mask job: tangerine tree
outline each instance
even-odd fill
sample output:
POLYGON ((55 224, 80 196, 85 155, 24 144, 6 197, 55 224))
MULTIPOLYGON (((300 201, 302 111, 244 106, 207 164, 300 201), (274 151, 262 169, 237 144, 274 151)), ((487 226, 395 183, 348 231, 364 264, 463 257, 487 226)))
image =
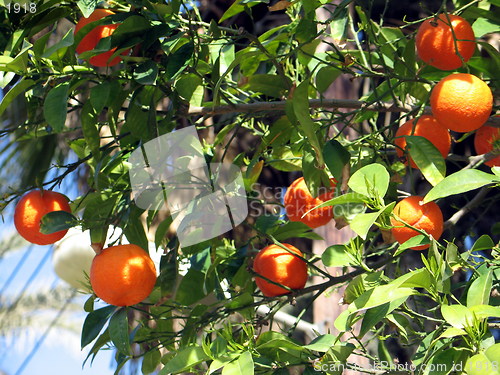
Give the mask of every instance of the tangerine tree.
POLYGON ((96 254, 89 276, 89 294, 81 342, 92 361, 102 349, 115 348, 117 373, 130 361, 140 361, 142 373, 270 374, 301 373, 341 374, 345 370, 368 373, 499 374, 500 260, 498 206, 500 178, 497 137, 487 129, 500 127, 495 98, 499 90, 498 0, 425 2, 416 9, 413 2, 391 1, 307 1, 265 0, 204 2, 121 0, 107 1, 4 3, 0 11, 0 58, 2 162, 1 207, 4 218, 24 218, 25 196, 67 193, 71 204, 47 207, 40 201, 30 217, 30 233, 55 237, 72 227, 87 231, 96 254), (325 329, 308 325, 320 300, 340 311, 325 329), (60 191, 63 181, 73 181, 73 191, 60 191), (480 135, 488 147, 474 145, 475 132, 480 135), (105 246, 109 232, 117 230, 118 238, 105 246), (339 241, 341 231, 350 237, 339 241))

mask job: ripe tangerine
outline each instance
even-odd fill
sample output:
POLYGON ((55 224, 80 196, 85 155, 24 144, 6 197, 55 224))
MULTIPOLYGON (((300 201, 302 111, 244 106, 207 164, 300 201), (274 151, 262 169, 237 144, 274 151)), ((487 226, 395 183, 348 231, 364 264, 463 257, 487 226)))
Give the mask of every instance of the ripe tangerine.
MULTIPOLYGON (((500 150, 500 128, 484 125, 476 131, 475 135, 474 142, 475 149, 478 154, 485 154, 490 152, 494 150, 500 150)), ((500 166, 500 155, 490 160, 485 161, 484 165, 485 164, 491 167, 500 166)))
MULTIPOLYGON (((108 25, 101 25, 97 26, 86 34, 81 40, 76 48, 76 52, 80 54, 84 52, 93 50, 99 42, 100 40, 113 34, 113 33, 120 24, 110 24, 108 25)), ((120 56, 117 56, 110 61, 111 57, 115 52, 117 48, 114 48, 109 51, 98 54, 89 58, 89 63, 95 66, 99 67, 114 66, 121 62, 120 56)), ((74 34, 76 35, 78 31, 88 24, 99 20, 105 17, 115 14, 113 11, 106 9, 96 9, 87 17, 83 17, 77 22, 74 34)), ((123 51, 122 55, 128 54, 129 50, 123 51)))
POLYGON ((36 189, 25 194, 20 200, 16 206, 14 214, 14 224, 19 234, 25 239, 33 244, 46 245, 54 243, 64 237, 68 230, 64 230, 48 234, 44 234, 40 232, 41 219, 50 212, 57 211, 62 211, 71 212, 67 197, 59 193, 47 190, 40 190, 36 189))
POLYGON ((284 288, 270 282, 258 276, 260 275, 272 281, 285 286, 291 289, 300 289, 304 288, 308 277, 307 270, 307 263, 302 259, 292 254, 293 253, 303 257, 302 252, 292 245, 283 243, 283 245, 291 251, 291 253, 279 246, 272 244, 262 249, 256 256, 253 264, 253 268, 256 273, 255 282, 265 297, 272 297, 290 293, 290 291, 284 288))
MULTIPOLYGON (((410 196, 399 202, 393 209, 393 214, 397 217, 391 217, 391 225, 394 227, 390 230, 398 243, 402 244, 411 238, 420 234, 415 230, 404 225, 403 221, 413 227, 424 231, 438 241, 443 232, 443 215, 438 205, 434 202, 422 203, 423 198, 419 196, 410 196), (402 221, 398 220, 399 217, 402 221)), ((430 245, 413 246, 411 249, 416 250, 422 250, 427 249, 430 245)))
POLYGON ((418 56, 425 62, 430 65, 442 70, 453 70, 461 67, 463 63, 469 61, 474 53, 476 46, 474 32, 469 22, 460 16, 445 14, 441 14, 440 16, 426 20, 420 25, 416 35, 416 48, 418 56))
POLYGON ((293 182, 286 191, 284 198, 285 211, 290 221, 295 221, 302 222, 312 228, 316 228, 324 225, 330 221, 333 217, 333 210, 331 206, 316 209, 304 215, 307 212, 317 206, 333 198, 336 185, 336 180, 330 178, 331 190, 324 193, 315 198, 310 193, 303 177, 300 177, 293 182))
POLYGON ((102 250, 100 254, 96 255, 93 260, 90 271, 90 280, 93 291, 98 297, 109 304, 117 306, 127 306, 134 305, 142 301, 150 295, 156 283, 156 270, 153 262, 146 251, 136 245, 130 244, 122 245, 112 246, 102 250))
POLYGON ((493 98, 491 90, 485 82, 473 75, 465 73, 455 73, 444 78, 433 88, 430 98, 430 104, 433 115, 442 125, 451 130, 459 132, 469 132, 477 129, 483 125, 488 119, 492 110, 493 102, 493 98))
MULTIPOLYGON (((443 126, 432 116, 424 115, 419 118, 415 125, 415 119, 406 122, 400 126, 396 133, 395 138, 396 152, 399 158, 403 158, 407 145, 406 139, 404 136, 412 135, 424 137, 432 143, 439 151, 444 159, 448 155, 451 145, 451 137, 448 130, 443 126)), ((404 160, 407 166, 409 161, 411 167, 417 169, 418 168, 414 161, 408 155, 408 160, 404 160)))

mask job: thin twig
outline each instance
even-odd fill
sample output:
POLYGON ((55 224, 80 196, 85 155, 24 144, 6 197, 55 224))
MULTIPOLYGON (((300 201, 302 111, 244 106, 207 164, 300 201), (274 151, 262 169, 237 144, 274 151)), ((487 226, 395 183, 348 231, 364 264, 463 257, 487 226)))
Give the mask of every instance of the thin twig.
POLYGON ((453 226, 465 215, 469 212, 475 207, 480 204, 485 197, 489 191, 489 187, 483 187, 476 195, 476 196, 444 223, 445 230, 453 226))

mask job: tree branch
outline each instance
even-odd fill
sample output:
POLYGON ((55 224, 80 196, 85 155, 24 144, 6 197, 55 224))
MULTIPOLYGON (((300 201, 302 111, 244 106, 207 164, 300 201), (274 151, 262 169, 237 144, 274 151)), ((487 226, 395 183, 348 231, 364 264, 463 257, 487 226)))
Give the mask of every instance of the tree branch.
MULTIPOLYGON (((225 105, 201 107, 191 106, 187 109, 183 115, 187 117, 201 115, 206 116, 210 116, 233 113, 273 112, 285 111, 287 101, 282 101, 242 103, 225 105)), ((420 107, 416 106, 406 106, 404 107, 398 106, 393 103, 379 103, 369 104, 363 101, 344 99, 310 99, 309 104, 310 108, 332 108, 361 109, 382 112, 401 112, 405 113, 413 111, 417 111, 420 107)), ((491 116, 486 123, 488 126, 500 127, 500 117, 491 116)), ((430 107, 425 107, 424 114, 431 114, 430 107)))

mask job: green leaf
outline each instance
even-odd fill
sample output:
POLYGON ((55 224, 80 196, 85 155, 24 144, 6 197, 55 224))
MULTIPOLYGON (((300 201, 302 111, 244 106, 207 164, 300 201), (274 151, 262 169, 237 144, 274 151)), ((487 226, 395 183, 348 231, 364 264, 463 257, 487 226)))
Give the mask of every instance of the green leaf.
POLYGON ((384 166, 377 163, 373 163, 361 168, 354 173, 349 180, 348 185, 352 190, 360 194, 380 200, 382 200, 387 192, 389 185, 390 175, 384 166))
POLYGON ((357 215, 351 220, 349 224, 351 229, 362 238, 365 239, 370 229, 375 223, 381 214, 386 211, 392 211, 393 207, 395 206, 396 202, 392 202, 384 207, 380 210, 376 212, 370 213, 361 213, 357 215))
POLYGON ((465 366, 465 370, 468 375, 500 375, 498 364, 498 357, 494 358, 489 358, 485 353, 481 353, 473 356, 469 358, 465 366))
POLYGON ((320 352, 326 352, 338 341, 337 337, 331 334, 324 334, 317 337, 311 341, 308 345, 304 345, 304 348, 315 351, 320 352))
POLYGON ((155 62, 151 60, 146 60, 148 61, 142 63, 135 68, 133 75, 134 80, 139 83, 143 85, 154 85, 156 81, 158 74, 158 67, 155 62))
MULTIPOLYGON (((315 80, 317 89, 321 93, 325 92, 336 79, 342 74, 342 70, 331 66, 327 66, 320 69, 317 74, 315 80)), ((347 16, 344 20, 347 20, 347 16)))
POLYGON ((316 167, 317 163, 316 155, 313 149, 309 144, 305 144, 304 147, 302 161, 303 176, 309 191, 314 198, 322 194, 321 189, 322 186, 328 186, 330 189, 330 181, 327 174, 326 174, 325 170, 316 167))
POLYGON ((382 271, 366 274, 362 274, 355 277, 347 286, 344 292, 343 299, 345 303, 349 304, 353 302, 357 298, 363 294, 366 290, 370 290, 379 285, 380 285, 381 281, 382 271))
POLYGON ((319 240, 323 238, 313 231, 310 227, 305 224, 301 222, 291 222, 289 221, 282 225, 276 226, 267 233, 270 234, 278 241, 283 241, 292 238, 306 238, 319 240))
POLYGON ((255 74, 249 77, 248 77, 244 84, 240 86, 240 89, 247 91, 251 91, 264 94, 265 95, 276 98, 279 98, 283 96, 291 85, 291 81, 288 77, 284 78, 278 75, 274 74, 255 74))
POLYGON ((490 318, 488 317, 500 318, 500 307, 498 306, 484 305, 474 305, 469 308, 469 309, 479 320, 490 318))
POLYGON ((194 52, 194 44, 190 42, 183 45, 176 51, 168 57, 168 62, 165 71, 165 78, 169 79, 173 79, 179 75, 189 64, 191 60, 192 56, 194 52))
POLYGON ((57 133, 62 132, 65 124, 67 113, 68 89, 69 91, 70 84, 69 82, 65 82, 56 86, 50 90, 44 102, 43 109, 44 116, 48 124, 52 127, 53 131, 57 133))
POLYGON ((288 172, 298 171, 302 171, 302 160, 301 156, 295 154, 291 146, 286 145, 281 147, 277 147, 272 150, 272 154, 266 159, 266 163, 272 167, 278 170, 288 172))
POLYGON ((391 285, 398 287, 408 287, 429 289, 432 284, 432 276, 430 272, 425 268, 421 268, 407 273, 390 282, 390 286, 391 285))
POLYGON ((88 147, 92 153, 93 158, 96 160, 100 159, 100 137, 97 118, 97 113, 95 112, 91 100, 86 102, 83 106, 81 113, 81 123, 83 135, 88 147))
MULTIPOLYGON (((177 285, 178 276, 177 253, 176 249, 171 249, 173 250, 168 251, 161 257, 160 262, 160 268, 159 283, 161 290, 161 295, 173 294, 175 289, 177 285)), ((170 248, 170 245, 167 247, 170 248)))
POLYGON ((74 44, 74 30, 70 29, 58 42, 46 49, 43 53, 41 57, 55 60, 55 59, 59 60, 62 59, 68 47, 74 44))
POLYGON ((459 328, 453 327, 449 327, 437 338, 439 339, 444 338, 448 338, 465 335, 467 334, 465 330, 459 328))
POLYGON ((200 300, 206 296, 203 286, 205 282, 205 274, 199 271, 192 269, 190 269, 187 273, 182 279, 178 288, 176 296, 176 301, 184 305, 190 305, 200 300))
POLYGON ((160 363, 161 355, 160 350, 157 348, 151 348, 145 353, 141 366, 142 373, 145 374, 150 374, 155 372, 157 367, 160 363))
POLYGON ((82 12, 84 17, 88 17, 94 10, 97 6, 100 1, 98 0, 78 0, 77 3, 78 6, 82 12))
POLYGON ((474 34, 476 38, 480 38, 487 34, 492 33, 496 33, 500 29, 500 25, 499 23, 492 20, 481 17, 476 19, 472 25, 472 28, 474 32, 474 34))
POLYGON ((174 356, 165 363, 165 367, 160 371, 158 375, 164 375, 175 374, 187 371, 191 368, 201 363, 210 359, 210 357, 206 354, 201 346, 195 345, 197 346, 191 346, 185 347, 177 351, 174 356))
POLYGON ((333 206, 337 205, 354 203, 361 204, 366 202, 368 198, 366 196, 358 194, 359 193, 348 192, 348 193, 335 197, 330 200, 326 201, 322 204, 317 207, 319 208, 329 206, 333 206))
POLYGON ((359 297, 349 306, 348 311, 352 313, 382 305, 392 301, 402 299, 406 300, 406 298, 417 293, 413 288, 401 287, 389 284, 378 286, 365 292, 359 297))
POLYGON ((439 352, 433 356, 426 367, 424 371, 424 375, 445 375, 458 373, 456 371, 460 364, 459 360, 462 354, 462 350, 458 348, 450 348, 439 352))
POLYGON ((477 305, 488 305, 493 284, 493 273, 490 268, 487 273, 482 275, 473 281, 467 293, 467 307, 471 307, 477 305))
POLYGON ((130 356, 132 354, 129 339, 129 333, 128 308, 121 308, 112 315, 109 324, 109 330, 110 338, 113 343, 117 349, 120 353, 126 356, 130 356))
POLYGON ((494 243, 490 236, 489 236, 485 234, 483 235, 477 239, 469 251, 472 252, 478 251, 491 250, 495 244, 494 243))
MULTIPOLYGON (((211 363, 207 373, 209 375, 215 372, 223 367, 227 364, 238 358, 240 353, 238 352, 230 352, 224 355, 218 356, 211 363)), ((217 340, 221 337, 219 337, 215 340, 217 340)))
MULTIPOLYGON (((189 73, 191 74, 184 75, 176 82, 175 87, 180 96, 185 100, 189 102, 190 105, 197 106, 201 106, 203 101, 204 91, 203 85, 203 81, 197 74, 189 73)), ((229 126, 225 128, 231 129, 229 126)), ((232 124, 233 126, 237 123, 233 123, 235 124, 232 124)))
POLYGON ((372 329, 375 325, 381 321, 389 314, 397 308, 406 301, 407 297, 405 297, 393 300, 382 305, 367 310, 364 316, 358 336, 360 338, 361 338, 372 329))
POLYGON ((79 222, 75 216, 69 212, 65 211, 52 211, 43 216, 41 220, 40 231, 43 234, 49 234, 68 229, 76 226, 79 222))
POLYGON ((254 363, 252 355, 249 351, 245 351, 236 359, 232 361, 225 365, 222 371, 222 375, 254 375, 254 363))
POLYGON ((34 85, 35 81, 28 79, 22 79, 12 87, 9 91, 5 93, 0 103, 0 117, 16 97, 23 93, 24 93, 34 85))
POLYGON ((109 330, 106 328, 100 336, 99 336, 90 350, 86 358, 85 359, 83 364, 85 364, 90 357, 92 356, 92 357, 91 364, 97 354, 106 344, 107 347, 110 340, 109 335, 109 330))
POLYGON ((446 322, 452 326, 456 328, 461 328, 468 327, 473 325, 474 317, 471 310, 469 310, 466 306, 460 305, 441 305, 441 313, 446 322))
POLYGON ((97 337, 108 320, 113 313, 117 308, 114 306, 108 306, 95 310, 88 314, 84 322, 82 330, 81 341, 81 347, 82 349, 90 343, 97 337))
POLYGON ((380 215, 384 210, 381 210, 376 212, 370 213, 361 213, 355 216, 353 220, 349 224, 350 228, 359 236, 363 239, 365 239, 370 229, 374 224, 380 215))
POLYGON ((123 233, 130 242, 139 246, 144 249, 148 249, 149 243, 141 218, 143 211, 136 206, 131 206, 129 215, 123 229, 123 233))
POLYGON ((500 182, 500 178, 492 174, 487 173, 474 169, 468 169, 459 171, 448 176, 431 189, 424 198, 424 203, 426 203, 441 198, 474 190, 487 185, 500 182))
POLYGON ((312 119, 310 115, 309 100, 309 82, 306 80, 299 84, 297 88, 295 89, 291 103, 293 107, 293 113, 299 123, 299 130, 304 134, 315 153, 318 164, 318 166, 323 166, 324 164, 323 156, 318 138, 316 133, 317 127, 316 123, 312 119))
POLYGON ((222 16, 219 21, 219 23, 221 23, 225 20, 234 16, 242 12, 247 9, 252 7, 258 4, 263 2, 267 3, 268 1, 259 0, 253 1, 249 1, 245 2, 240 0, 235 0, 222 16))
POLYGON ((490 359, 495 360, 499 361, 498 360, 500 357, 500 343, 497 343, 497 344, 490 346, 487 350, 486 348, 485 355, 490 359))
POLYGON ((434 186, 444 179, 446 175, 446 165, 442 155, 432 143, 424 137, 418 136, 405 136, 406 139, 411 159, 413 160, 427 180, 434 186))
MULTIPOLYGON (((339 365, 341 364, 345 364, 348 358, 352 353, 356 347, 351 343, 346 343, 344 342, 337 345, 331 347, 328 351, 323 357, 322 362, 327 365, 335 364, 339 365)), ((332 368, 333 371, 328 371, 328 374, 333 375, 341 375, 344 371, 343 372, 345 366, 337 366, 337 369, 332 368)))
POLYGON ((329 170, 335 179, 340 182, 342 179, 342 172, 345 166, 350 160, 350 153, 337 141, 332 139, 326 143, 323 149, 323 156, 326 164, 329 170))
POLYGON ((261 334, 257 339, 255 349, 262 355, 268 358, 280 358, 287 357, 291 361, 300 359, 302 353, 308 350, 306 349, 295 342, 287 336, 278 332, 268 331, 261 334))
POLYGON ((104 81, 91 88, 90 93, 90 102, 96 113, 100 113, 108 103, 108 99, 110 95, 111 91, 111 83, 108 81, 104 81))
POLYGON ((358 263, 351 253, 349 251, 348 246, 344 245, 332 245, 325 249, 322 255, 322 261, 325 266, 330 267, 341 267, 353 265, 358 263))
POLYGON ((415 236, 406 241, 398 247, 398 254, 402 251, 413 247, 430 244, 431 242, 428 237, 420 234, 419 234, 415 236))
POLYGON ((228 39, 218 39, 216 43, 212 43, 209 45, 210 63, 213 65, 212 76, 214 80, 220 78, 218 77, 224 76, 232 70, 234 66, 233 63, 235 60, 235 48, 233 43, 228 39))
POLYGON ((345 310, 340 314, 338 315, 334 322, 334 327, 340 332, 346 332, 350 330, 353 324, 352 322, 353 316, 350 311, 346 310, 345 310))

